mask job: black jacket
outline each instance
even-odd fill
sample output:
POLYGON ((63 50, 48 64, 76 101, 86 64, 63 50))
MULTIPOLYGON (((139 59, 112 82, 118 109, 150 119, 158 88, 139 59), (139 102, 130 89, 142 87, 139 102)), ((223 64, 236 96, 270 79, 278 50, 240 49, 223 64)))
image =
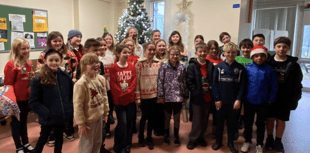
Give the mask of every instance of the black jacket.
POLYGON ((54 73, 57 73, 57 85, 52 87, 43 86, 40 82, 40 77, 36 76, 31 83, 31 91, 30 95, 29 104, 33 111, 38 114, 39 118, 39 123, 42 125, 46 125, 63 124, 69 119, 73 117, 73 84, 72 80, 68 74, 59 69, 54 73))
MULTIPOLYGON (((191 58, 189 62, 189 65, 187 69, 186 80, 186 85, 188 89, 190 92, 190 102, 193 104, 199 105, 203 105, 205 103, 203 91, 202 86, 202 76, 200 70, 200 66, 198 63, 196 58, 191 58)), ((207 77, 208 81, 210 87, 212 87, 212 77, 214 68, 213 63, 209 62, 211 61, 206 60, 206 62, 208 69, 208 73, 207 77)), ((213 99, 211 90, 209 90, 211 97, 211 99, 213 99)))
MULTIPOLYGON (((281 103, 281 107, 286 108, 290 110, 294 110, 298 107, 298 102, 301 98, 302 92, 302 83, 303 75, 299 64, 297 63, 298 59, 297 57, 293 57, 288 55, 287 60, 287 65, 285 69, 284 70, 284 79, 283 83, 278 83, 279 86, 276 101, 276 103, 281 103)), ((277 67, 277 63, 274 59, 275 55, 274 55, 267 59, 266 63, 272 67, 273 68, 274 68, 278 76, 278 74, 276 68, 277 67)))

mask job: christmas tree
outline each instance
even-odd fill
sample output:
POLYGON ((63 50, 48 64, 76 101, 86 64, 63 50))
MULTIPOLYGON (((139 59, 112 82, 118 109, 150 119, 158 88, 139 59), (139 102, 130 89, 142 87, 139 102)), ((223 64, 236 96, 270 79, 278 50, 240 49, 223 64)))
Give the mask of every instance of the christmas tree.
POLYGON ((117 42, 121 42, 125 37, 128 28, 131 27, 135 27, 137 30, 137 35, 139 43, 140 44, 142 44, 146 42, 151 40, 150 38, 152 30, 151 27, 151 21, 147 15, 147 13, 143 5, 144 0, 128 0, 129 4, 129 8, 128 8, 123 11, 123 15, 120 18, 118 24, 119 26, 115 37, 117 41, 117 42))

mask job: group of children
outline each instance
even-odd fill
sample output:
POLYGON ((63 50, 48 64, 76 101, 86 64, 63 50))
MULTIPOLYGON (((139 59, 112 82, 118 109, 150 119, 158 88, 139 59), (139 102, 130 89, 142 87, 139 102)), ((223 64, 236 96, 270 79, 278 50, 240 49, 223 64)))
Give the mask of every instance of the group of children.
POLYGON ((253 41, 246 39, 242 40, 239 47, 230 41, 230 35, 224 32, 220 36, 220 41, 225 45, 220 47, 214 39, 205 44, 203 36, 199 35, 195 37, 195 51, 186 51, 180 33, 176 31, 172 32, 168 44, 160 38, 160 31, 154 30, 151 37, 152 41, 146 43, 141 46, 137 40, 137 29, 129 27, 125 39, 115 47, 112 35, 107 33, 97 39, 91 38, 86 40, 84 46, 81 45, 82 33, 76 30, 69 31, 67 44, 65 46, 62 34, 55 31, 49 34, 46 48, 39 57, 36 73, 33 75, 29 58, 30 50, 29 44, 26 40, 17 38, 13 41, 10 56, 10 60, 5 67, 5 73, 4 85, 13 85, 21 115, 20 121, 12 115, 12 134, 18 153, 30 152, 41 153, 46 142, 51 146, 55 145, 55 152, 61 152, 64 134, 67 140, 74 141, 73 118, 78 127, 79 141, 78 153, 85 153, 100 152, 104 147, 105 138, 111 136, 110 125, 114 123, 113 110, 115 110, 117 121, 115 132, 113 152, 120 153, 127 153, 131 152, 132 134, 138 132, 138 142, 141 147, 147 146, 151 151, 155 147, 152 135, 164 136, 164 145, 170 145, 170 122, 172 114, 174 121, 174 146, 180 146, 181 142, 179 134, 180 124, 180 115, 182 107, 189 99, 190 103, 190 118, 192 126, 187 147, 191 151, 198 145, 206 147, 205 135, 208 125, 209 113, 213 111, 213 135, 216 140, 211 149, 217 150, 221 148, 225 121, 227 121, 228 145, 232 153, 239 152, 233 143, 239 136, 238 127, 244 124, 244 133, 245 141, 241 148, 242 152, 247 152, 252 142, 252 128, 256 113, 257 138, 256 153, 263 152, 265 126, 267 127, 268 137, 265 145, 267 149, 275 149, 279 152, 285 152, 281 140, 285 127, 285 122, 289 120, 290 111, 296 109, 298 101, 301 97, 302 79, 302 73, 296 57, 286 55, 291 46, 291 41, 286 37, 280 37, 275 40, 274 47, 276 54, 271 56, 264 46, 264 36, 260 34, 253 36, 253 41), (34 112, 38 114, 41 127, 40 137, 35 148, 31 147, 28 141, 27 130, 27 115, 29 111, 29 105, 34 112), (142 112, 139 129, 136 128, 136 116, 138 107, 142 112), (276 140, 273 136, 273 129, 276 121, 276 140), (147 134, 145 138, 144 131, 147 123, 147 134))

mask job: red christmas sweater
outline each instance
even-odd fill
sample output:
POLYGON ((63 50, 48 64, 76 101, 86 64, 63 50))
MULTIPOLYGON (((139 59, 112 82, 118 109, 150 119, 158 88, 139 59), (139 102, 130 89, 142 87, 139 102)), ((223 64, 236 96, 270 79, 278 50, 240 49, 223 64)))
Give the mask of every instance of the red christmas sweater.
MULTIPOLYGON (((198 62, 198 63, 200 66, 200 71, 203 78, 202 79, 207 81, 207 78, 206 78, 208 74, 207 64, 205 64, 203 65, 198 62)), ((206 92, 208 93, 204 95, 204 98, 205 102, 210 102, 211 101, 211 97, 210 92, 206 92)))
POLYGON ((211 58, 209 55, 208 57, 207 55, 206 60, 208 60, 213 63, 217 63, 215 64, 223 62, 223 59, 219 58, 211 58))
POLYGON ((116 63, 110 68, 110 83, 112 96, 113 102, 116 105, 120 105, 125 106, 135 101, 134 95, 134 91, 136 86, 136 75, 135 68, 132 64, 128 63, 123 67, 116 63), (124 82, 128 84, 128 88, 126 92, 122 92, 121 87, 121 83, 125 83, 124 82))
POLYGON ((127 61, 129 63, 135 66, 135 65, 140 57, 136 55, 130 55, 127 61))
POLYGON ((5 74, 4 81, 4 85, 12 85, 14 88, 14 90, 17 102, 18 101, 28 101, 29 99, 30 90, 29 89, 31 77, 33 76, 32 67, 32 62, 29 60, 28 64, 26 64, 22 67, 15 65, 13 61, 11 59, 6 65, 4 71, 4 76, 5 74))

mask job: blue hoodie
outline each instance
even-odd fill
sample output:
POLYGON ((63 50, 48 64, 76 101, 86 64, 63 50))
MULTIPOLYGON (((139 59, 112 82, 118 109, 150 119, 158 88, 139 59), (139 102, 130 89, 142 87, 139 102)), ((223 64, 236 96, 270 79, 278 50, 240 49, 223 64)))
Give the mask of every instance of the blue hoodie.
POLYGON ((249 63, 246 67, 247 75, 247 80, 248 80, 247 84, 247 88, 246 101, 252 104, 259 105, 263 104, 267 102, 271 102, 273 103, 275 101, 278 88, 277 77, 273 68, 264 63, 260 65, 259 65, 254 62, 253 63, 249 63))

